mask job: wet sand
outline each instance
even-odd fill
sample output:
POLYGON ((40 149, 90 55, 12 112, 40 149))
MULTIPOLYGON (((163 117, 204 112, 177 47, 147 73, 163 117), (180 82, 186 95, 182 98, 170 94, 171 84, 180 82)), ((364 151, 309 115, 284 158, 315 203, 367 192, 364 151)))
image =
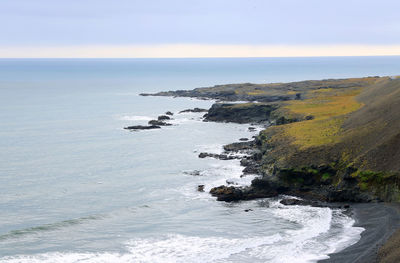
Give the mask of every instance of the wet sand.
MULTIPOLYGON (((400 262, 400 230, 399 228, 379 250, 378 253, 378 262, 381 263, 396 263, 400 262)), ((398 211, 400 214, 400 204, 395 204, 397 205, 393 205, 398 211)))
POLYGON ((331 254, 329 259, 320 261, 318 262, 329 263, 364 263, 387 262, 398 262, 399 248, 396 244, 398 245, 400 241, 399 231, 395 232, 399 235, 393 237, 394 239, 392 243, 390 239, 388 243, 386 243, 396 230, 400 228, 400 214, 398 209, 399 205, 380 203, 367 203, 363 204, 351 204, 351 212, 356 221, 355 226, 363 227, 365 230, 361 235, 361 239, 355 244, 338 253, 331 254), (377 261, 380 260, 386 260, 384 259, 394 260, 396 261, 377 261), (381 249, 378 256, 378 250, 382 247, 381 249), (382 249, 385 249, 383 254, 382 249))

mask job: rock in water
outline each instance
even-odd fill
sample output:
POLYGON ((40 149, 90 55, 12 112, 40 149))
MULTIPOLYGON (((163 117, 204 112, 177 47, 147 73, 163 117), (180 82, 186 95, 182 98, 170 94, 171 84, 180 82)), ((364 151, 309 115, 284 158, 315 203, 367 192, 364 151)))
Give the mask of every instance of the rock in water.
POLYGON ((217 197, 217 200, 220 201, 224 201, 229 202, 242 200, 243 198, 243 193, 241 189, 230 186, 231 187, 223 186, 218 186, 220 187, 215 187, 210 190, 210 194, 213 196, 217 197))
POLYGON ((204 189, 205 185, 198 185, 197 190, 200 192, 204 192, 204 189))
POLYGON ((195 108, 193 109, 188 109, 178 112, 181 113, 192 112, 197 113, 204 112, 208 112, 208 110, 206 109, 199 108, 195 108))
POLYGON ((131 130, 144 130, 155 129, 159 129, 162 127, 154 125, 149 126, 137 125, 136 126, 132 126, 124 127, 124 129, 131 130))
POLYGON ((185 174, 195 176, 201 176, 200 171, 196 170, 192 170, 194 171, 188 171, 182 172, 185 174))
POLYGON ((255 146, 253 141, 248 141, 246 142, 240 142, 228 144, 223 146, 224 150, 227 152, 232 152, 249 151, 254 150, 255 146))
POLYGON ((172 124, 164 122, 164 121, 155 120, 151 120, 147 123, 150 125, 161 126, 171 126, 172 124))
POLYGON ((242 157, 230 155, 224 154, 215 154, 203 152, 201 153, 200 153, 198 157, 200 158, 204 158, 209 157, 222 160, 230 160, 235 159, 239 159, 242 157))
POLYGON ((160 121, 164 120, 168 120, 172 119, 168 116, 164 115, 160 115, 159 117, 158 115, 158 120, 160 121))
POLYGON ((174 114, 170 111, 168 111, 164 114, 166 115, 173 116, 174 114))

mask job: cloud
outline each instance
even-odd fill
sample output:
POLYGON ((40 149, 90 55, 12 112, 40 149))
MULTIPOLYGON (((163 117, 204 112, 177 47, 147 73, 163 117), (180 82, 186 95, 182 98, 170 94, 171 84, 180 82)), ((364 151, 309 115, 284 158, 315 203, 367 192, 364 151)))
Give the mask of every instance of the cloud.
POLYGON ((0 57, 3 58, 179 58, 224 57, 304 57, 327 56, 373 56, 400 55, 400 45, 214 45, 192 44, 171 44, 167 45, 99 45, 77 46, 44 46, 40 47, 36 46, 29 47, 25 46, 0 46, 0 57))

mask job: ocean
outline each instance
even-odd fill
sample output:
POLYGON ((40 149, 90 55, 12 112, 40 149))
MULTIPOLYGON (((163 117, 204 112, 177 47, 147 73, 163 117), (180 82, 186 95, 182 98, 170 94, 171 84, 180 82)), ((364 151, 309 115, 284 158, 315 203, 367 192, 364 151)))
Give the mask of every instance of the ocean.
POLYGON ((258 131, 248 132, 249 125, 203 122, 201 113, 178 113, 187 108, 209 108, 214 102, 184 98, 142 97, 138 93, 195 88, 221 84, 250 82, 254 83, 281 82, 315 79, 399 75, 400 57, 326 57, 320 58, 145 59, 0 59, 0 262, 255 262, 316 262, 357 242, 363 229, 353 226, 355 221, 338 209, 280 205, 278 198, 232 203, 218 202, 207 193, 211 187, 231 182, 243 185, 249 184, 254 176, 240 177, 242 168, 237 160, 225 161, 198 157, 199 152, 221 153, 223 145, 256 135, 258 131), (173 125, 157 130, 130 132, 122 128, 129 125, 144 124, 167 111, 173 112, 173 125), (205 192, 198 192, 196 187, 205 184, 205 192), (194 171, 199 171, 198 177, 190 174, 194 171))

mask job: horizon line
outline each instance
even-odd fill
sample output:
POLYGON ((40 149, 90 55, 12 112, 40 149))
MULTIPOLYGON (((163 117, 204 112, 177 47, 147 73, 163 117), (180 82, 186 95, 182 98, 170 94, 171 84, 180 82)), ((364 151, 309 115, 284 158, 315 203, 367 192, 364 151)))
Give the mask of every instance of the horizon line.
POLYGON ((358 44, 338 45, 224 45, 220 44, 216 45, 188 44, 162 44, 158 45, 81 45, 59 46, 0 46, 0 59, 18 59, 41 58, 46 59, 57 58, 61 59, 74 58, 101 58, 105 59, 130 58, 139 58, 143 59, 148 58, 219 58, 274 58, 297 57, 351 57, 374 56, 400 56, 400 45, 364 45, 358 44))
POLYGON ((25 60, 32 59, 55 59, 53 60, 60 59, 122 59, 120 60, 127 59, 214 59, 212 58, 219 59, 237 59, 244 58, 242 59, 249 58, 305 58, 338 58, 343 57, 341 58, 354 57, 399 57, 400 55, 394 55, 334 55, 328 56, 330 55, 316 56, 284 56, 278 57, 280 56, 250 57, 194 57, 0 57, 0 60, 4 60, 11 59, 9 60, 27 59, 25 60))

